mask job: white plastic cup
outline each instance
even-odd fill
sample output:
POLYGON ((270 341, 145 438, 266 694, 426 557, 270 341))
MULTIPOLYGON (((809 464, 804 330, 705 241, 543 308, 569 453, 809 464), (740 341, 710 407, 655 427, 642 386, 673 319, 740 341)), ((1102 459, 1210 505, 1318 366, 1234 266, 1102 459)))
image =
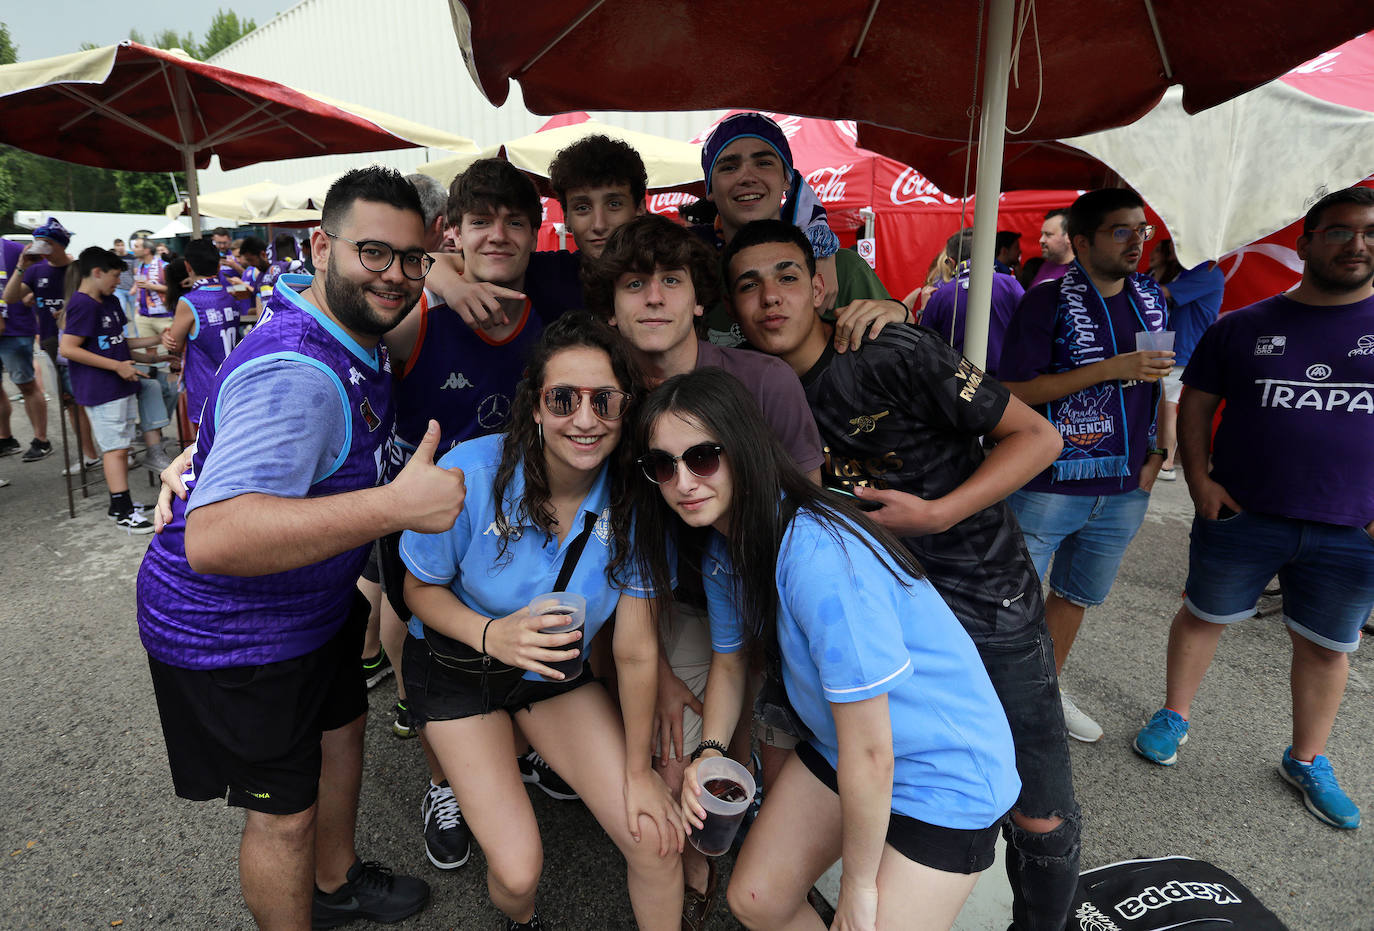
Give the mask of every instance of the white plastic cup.
POLYGON ((755 795, 755 781, 743 764, 726 757, 711 757, 702 761, 697 770, 697 779, 702 791, 698 799, 706 814, 702 828, 694 830, 688 839, 698 851, 707 856, 718 856, 729 850, 741 822, 755 795))
MULTIPOLYGON (((560 634, 574 631, 583 632, 585 627, 586 601, 580 594, 569 592, 552 592, 536 596, 526 608, 532 616, 555 614, 567 615, 568 622, 562 625, 544 628, 543 634, 560 634)), ((566 677, 561 680, 543 677, 547 682, 570 681, 582 673, 586 642, 579 641, 555 648, 577 651, 572 658, 544 664, 552 669, 563 673, 566 677)))
POLYGON ((1174 351, 1175 331, 1142 331, 1135 334, 1137 351, 1174 351))

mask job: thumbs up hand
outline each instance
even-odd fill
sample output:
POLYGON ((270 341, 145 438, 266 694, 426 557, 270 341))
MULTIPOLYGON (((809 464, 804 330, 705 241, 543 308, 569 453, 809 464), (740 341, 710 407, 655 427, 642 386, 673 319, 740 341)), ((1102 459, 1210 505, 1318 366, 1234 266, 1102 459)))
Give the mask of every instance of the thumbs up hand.
POLYGON ((399 513, 408 515, 405 522, 405 528, 427 533, 438 533, 450 530, 462 509, 466 492, 463 471, 457 468, 443 469, 434 464, 435 454, 440 437, 440 430, 436 421, 430 420, 426 433, 413 455, 399 474, 387 487, 394 497, 399 513))

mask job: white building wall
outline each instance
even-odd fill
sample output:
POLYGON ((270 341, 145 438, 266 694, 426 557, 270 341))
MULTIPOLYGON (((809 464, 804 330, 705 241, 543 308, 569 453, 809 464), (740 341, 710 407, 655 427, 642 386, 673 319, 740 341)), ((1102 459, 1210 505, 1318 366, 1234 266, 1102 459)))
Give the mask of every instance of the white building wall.
MULTIPOLYGON (((496 109, 475 86, 462 61, 446 0, 303 0, 209 60, 215 64, 342 100, 378 109, 473 139, 482 148, 535 131, 549 117, 530 114, 524 107, 518 83, 504 106, 496 109)), ((269 162, 230 171, 213 168, 199 172, 202 191, 212 192, 266 180, 286 184, 376 161, 408 172, 424 162, 446 155, 440 150, 412 149, 380 153, 327 156, 269 162)), ((725 111, 663 113, 593 113, 605 122, 686 141, 725 111)), ((518 3, 511 6, 512 15, 521 15, 518 3)))

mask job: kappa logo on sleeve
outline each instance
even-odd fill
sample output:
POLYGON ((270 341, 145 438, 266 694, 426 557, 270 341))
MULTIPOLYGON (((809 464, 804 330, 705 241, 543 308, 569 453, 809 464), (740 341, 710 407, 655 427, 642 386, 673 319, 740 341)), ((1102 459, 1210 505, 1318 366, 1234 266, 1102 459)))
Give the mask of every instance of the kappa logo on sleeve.
POLYGON ((1282 356, 1286 347, 1286 336, 1279 335, 1277 336, 1263 336, 1258 338, 1256 344, 1254 352, 1255 356, 1282 356))

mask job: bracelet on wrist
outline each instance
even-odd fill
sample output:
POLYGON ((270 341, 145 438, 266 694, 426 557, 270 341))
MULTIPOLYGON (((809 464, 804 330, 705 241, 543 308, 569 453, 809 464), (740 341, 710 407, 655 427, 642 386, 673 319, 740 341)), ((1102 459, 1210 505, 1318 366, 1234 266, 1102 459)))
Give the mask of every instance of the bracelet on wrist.
POLYGON ((1165 449, 1158 447, 1152 447, 1147 450, 1147 458, 1151 456, 1158 456, 1167 459, 1168 455, 1167 451, 1165 449))
POLYGON ((712 749, 716 750, 723 756, 727 755, 727 749, 725 745, 720 742, 715 740, 708 739, 700 742, 697 747, 690 756, 690 761, 696 761, 705 750, 712 749))

